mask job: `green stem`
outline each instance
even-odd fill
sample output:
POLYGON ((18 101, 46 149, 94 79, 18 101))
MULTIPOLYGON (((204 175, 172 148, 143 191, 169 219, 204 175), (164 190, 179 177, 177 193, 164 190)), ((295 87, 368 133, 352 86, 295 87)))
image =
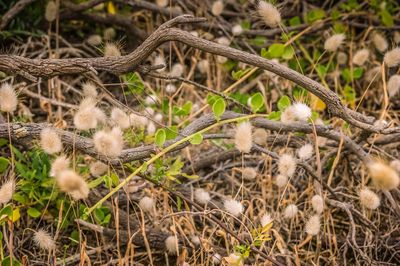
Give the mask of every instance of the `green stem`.
POLYGON ((205 128, 186 137, 174 143, 160 151, 160 152, 147 161, 141 165, 123 181, 95 204, 86 211, 85 214, 88 215, 91 213, 119 190, 123 187, 135 176, 143 169, 145 169, 152 163, 176 147, 185 142, 190 140, 195 134, 202 133, 209 131, 209 130, 221 125, 239 121, 245 119, 250 119, 258 117, 265 117, 265 114, 253 114, 251 115, 243 116, 236 118, 220 121, 205 128))

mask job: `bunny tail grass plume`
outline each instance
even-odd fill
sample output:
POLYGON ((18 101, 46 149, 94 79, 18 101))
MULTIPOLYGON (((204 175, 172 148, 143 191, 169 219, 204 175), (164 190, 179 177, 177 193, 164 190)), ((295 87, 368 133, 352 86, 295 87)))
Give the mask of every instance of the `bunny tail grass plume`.
POLYGON ((51 128, 46 128, 41 131, 40 136, 40 140, 41 148, 48 154, 52 154, 61 152, 63 147, 61 140, 59 136, 55 130, 51 128))
POLYGON ((96 150, 97 151, 101 154, 108 157, 117 157, 122 154, 123 145, 123 141, 122 132, 118 127, 114 127, 111 131, 108 131, 104 130, 96 132, 94 136, 93 135, 94 146, 96 150))
POLYGON ((400 160, 396 159, 394 161, 393 159, 390 163, 390 167, 391 167, 399 173, 400 173, 400 160))
POLYGON ((166 238, 165 243, 166 250, 171 254, 176 254, 179 248, 178 240, 176 236, 170 236, 166 238))
POLYGON ((176 77, 181 77, 183 75, 184 71, 184 67, 183 65, 179 63, 175 63, 172 67, 170 73, 171 76, 176 77))
POLYGON ((323 198, 319 195, 314 195, 311 200, 311 204, 313 209, 316 213, 321 214, 323 212, 324 208, 324 202, 323 198))
POLYGON ((88 185, 82 177, 73 171, 71 170, 65 170, 61 172, 56 176, 56 178, 57 184, 61 191, 69 194, 74 200, 78 200, 85 199, 88 197, 89 193, 89 189, 88 185))
POLYGON ((243 33, 243 29, 241 25, 239 24, 235 25, 234 25, 231 30, 231 31, 234 36, 238 36, 242 34, 243 33))
POLYGON ((96 87, 92 82, 84 82, 82 86, 83 95, 87 98, 97 98, 98 95, 96 87))
POLYGON ((364 188, 359 191, 359 199, 362 206, 368 209, 369 209, 373 210, 378 208, 380 205, 380 199, 378 195, 369 189, 368 188, 364 188))
POLYGON ((222 0, 216 0, 218 1, 214 1, 212 5, 211 12, 214 16, 220 16, 222 13, 224 9, 224 4, 222 0))
POLYGON ((130 127, 130 119, 129 117, 125 112, 120 109, 115 107, 115 108, 112 109, 111 114, 111 118, 115 124, 121 128, 122 129, 126 129, 126 128, 130 127))
POLYGON ((154 60, 154 65, 157 66, 163 65, 165 67, 160 68, 155 71, 160 72, 162 72, 165 68, 166 64, 164 56, 161 54, 160 54, 156 56, 154 60))
POLYGON ((103 123, 105 120, 105 114, 100 109, 96 107, 96 101, 94 98, 90 97, 88 98, 84 98, 81 102, 79 106, 78 111, 75 113, 73 122, 74 122, 75 127, 79 130, 87 130, 96 128, 99 122, 103 123))
POLYGON ((42 229, 40 229, 34 233, 33 239, 35 243, 39 248, 50 251, 52 250, 56 247, 55 242, 52 236, 46 231, 42 229))
POLYGON ((298 156, 300 160, 306 160, 311 158, 313 154, 313 146, 310 144, 304 144, 297 152, 298 156))
POLYGON ((288 177, 292 177, 294 175, 296 168, 296 161, 294 157, 292 155, 288 154, 282 154, 279 159, 278 164, 278 169, 280 174, 288 177))
POLYGON ((106 173, 108 169, 108 165, 100 161, 95 161, 97 162, 92 163, 89 168, 90 170, 90 174, 94 176, 94 177, 98 177, 106 173))
POLYGON ((289 204, 291 205, 288 205, 285 209, 283 214, 284 218, 288 219, 292 219, 293 218, 297 215, 298 211, 298 207, 294 204, 289 204))
POLYGON ((211 199, 210 194, 206 191, 203 189, 200 188, 196 189, 194 193, 194 197, 196 200, 198 202, 202 204, 207 204, 211 199))
POLYGON ((103 37, 105 41, 109 41, 113 40, 116 36, 116 32, 114 28, 110 27, 108 28, 106 28, 103 33, 103 37))
POLYGON ((343 43, 345 39, 345 35, 343 34, 334 34, 327 39, 324 44, 324 49, 330 52, 335 52, 343 43))
POLYGON ((202 59, 204 60, 200 60, 197 64, 197 67, 200 72, 200 73, 205 74, 206 74, 210 66, 209 61, 205 59, 202 59))
POLYGON ((321 226, 320 217, 319 215, 314 215, 310 217, 305 226, 305 230, 307 234, 313 236, 317 235, 320 231, 321 226))
POLYGON ((337 54, 337 62, 339 65, 343 65, 347 64, 348 58, 347 54, 343 52, 339 51, 337 54))
POLYGON ((387 50, 389 45, 385 37, 381 34, 377 32, 375 32, 372 36, 372 42, 377 50, 383 53, 383 52, 387 50))
POLYGON ((70 164, 70 160, 65 156, 63 155, 56 158, 51 165, 50 176, 55 177, 61 173, 62 171, 67 170, 70 164))
POLYGON ((241 152, 244 153, 248 153, 251 151, 252 145, 252 127, 250 122, 244 122, 237 125, 234 138, 235 147, 241 152))
POLYGON ((288 182, 288 177, 285 175, 280 174, 276 176, 275 184, 280 188, 282 188, 286 186, 288 182))
POLYGON ((18 103, 17 95, 16 94, 11 84, 7 83, 3 83, 0 88, 0 109, 1 111, 11 113, 15 111, 17 107, 18 103))
POLYGON ((223 258, 225 263, 222 265, 237 266, 243 266, 243 260, 241 256, 235 253, 232 253, 228 256, 223 258))
POLYGON ((52 1, 49 1, 47 4, 45 12, 45 19, 49 22, 51 22, 55 20, 57 16, 57 12, 58 10, 56 2, 52 1))
POLYGON ((252 180, 256 178, 257 174, 257 172, 255 168, 251 167, 246 167, 242 169, 242 177, 247 180, 252 180))
POLYGON ((94 35, 90 35, 87 39, 86 42, 90 45, 95 46, 99 46, 102 42, 102 38, 101 36, 97 34, 92 34, 94 35))
POLYGON ((243 205, 240 202, 233 199, 228 199, 223 202, 224 207, 225 211, 226 211, 232 215, 236 217, 238 217, 243 213, 244 209, 243 205))
POLYGON ((107 42, 104 47, 104 57, 117 57, 121 56, 121 50, 119 46, 120 45, 114 44, 116 43, 107 42))
POLYGON ((259 144, 257 145, 265 146, 267 143, 268 134, 266 130, 262 128, 258 128, 254 131, 253 135, 253 139, 254 143, 259 144))
POLYGON ((280 118, 282 123, 286 125, 296 121, 296 114, 294 108, 291 107, 293 106, 289 106, 283 111, 280 118))
POLYGON ((398 47, 397 47, 385 53, 384 58, 384 63, 389 67, 394 67, 399 65, 400 63, 400 48, 398 47))
POLYGON ((376 161, 369 163, 368 166, 369 173, 375 187, 384 191, 392 190, 393 189, 397 188, 400 182, 399 176, 397 172, 395 170, 385 163, 377 160, 376 161))
POLYGON ((154 200, 151 198, 147 196, 144 196, 139 202, 139 206, 143 211, 147 212, 151 212, 153 210, 154 206, 154 200))
POLYGON ((278 27, 281 22, 281 15, 278 9, 273 5, 263 0, 260 0, 258 3, 257 10, 258 14, 264 23, 268 26, 272 28, 278 27))
POLYGON ((399 92, 400 88, 400 75, 396 75, 398 74, 391 76, 387 84, 387 89, 389 97, 393 97, 394 96, 399 92))
POLYGON ((369 50, 367 49, 360 49, 362 50, 358 50, 353 57, 353 58, 352 62, 356 65, 361 66, 363 66, 368 59, 369 57, 369 50))
POLYGON ((270 214, 268 213, 266 213, 261 217, 260 222, 263 227, 264 227, 272 222, 273 220, 270 214))
POLYGON ((175 85, 170 83, 171 84, 167 84, 165 88, 165 92, 170 95, 174 94, 175 93, 177 89, 175 85))
POLYGON ((294 109, 294 112, 297 120, 300 121, 306 121, 310 118, 311 118, 312 113, 310 107, 303 103, 297 102, 290 107, 294 109))
POLYGON ((14 179, 10 179, 4 183, 3 184, 0 189, 0 204, 5 204, 11 201, 12 198, 14 194, 16 185, 14 179))

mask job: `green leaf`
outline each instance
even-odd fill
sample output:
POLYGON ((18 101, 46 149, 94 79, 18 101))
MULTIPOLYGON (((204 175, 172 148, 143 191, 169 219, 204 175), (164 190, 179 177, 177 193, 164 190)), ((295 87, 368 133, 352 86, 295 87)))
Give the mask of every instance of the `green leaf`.
POLYGON ((170 126, 172 127, 168 127, 164 128, 166 135, 166 140, 170 140, 176 138, 178 134, 177 131, 178 133, 178 127, 176 126, 170 126))
POLYGON ((155 142, 157 146, 162 147, 166 140, 166 133, 164 129, 158 129, 155 135, 155 142))
POLYGON ((6 206, 0 210, 0 216, 1 218, 4 214, 5 215, 9 218, 11 218, 13 214, 13 210, 11 205, 8 205, 6 206))
POLYGON ((252 110, 252 111, 256 113, 258 111, 263 107, 264 103, 264 99, 263 95, 259 92, 255 94, 250 98, 250 102, 252 110))
POLYGON ((4 157, 0 157, 0 173, 4 173, 7 168, 9 164, 9 160, 4 157))
POLYGON ((291 102, 288 96, 287 97, 286 95, 281 97, 277 104, 278 106, 278 110, 283 111, 292 104, 291 103, 291 102))
POLYGON ((268 58, 268 50, 267 52, 266 48, 262 48, 260 53, 261 57, 266 58, 268 58))
POLYGON ((22 264, 13 257, 11 261, 11 258, 8 256, 4 258, 1 263, 2 266, 12 266, 10 265, 17 266, 22 266, 22 264))
POLYGON ((275 111, 271 112, 268 116, 268 119, 271 120, 275 121, 279 121, 281 116, 281 111, 275 111))
POLYGON ((325 11, 321 9, 316 9, 309 11, 306 15, 306 19, 305 17, 306 22, 311 23, 324 18, 325 16, 325 11))
POLYGON ((283 55, 282 53, 282 58, 287 60, 292 59, 295 53, 294 54, 294 50, 292 46, 288 46, 286 47, 285 48, 283 55))
POLYGON ((34 218, 38 218, 41 214, 41 212, 36 209, 37 208, 31 207, 27 210, 28 215, 34 218))
POLYGON ((105 215, 102 209, 100 208, 96 208, 93 213, 95 218, 97 221, 98 222, 100 223, 104 219, 105 215))
POLYGON ((356 97, 356 93, 354 89, 352 89, 354 88, 348 85, 347 84, 344 88, 344 97, 347 103, 354 104, 355 102, 356 97))
POLYGON ((219 120, 222 115, 225 111, 226 105, 225 101, 221 98, 217 99, 212 106, 212 110, 216 119, 219 120))
POLYGON ((296 26, 301 24, 301 20, 299 16, 294 16, 296 17, 292 17, 289 21, 289 25, 292 26, 296 26))
POLYGON ((355 68, 353 71, 353 78, 356 80, 362 77, 363 73, 364 70, 361 68, 355 68))
POLYGON ((285 50, 285 45, 283 44, 275 43, 270 46, 269 46, 268 50, 268 54, 270 58, 279 58, 284 54, 285 50))
POLYGON ((201 133, 198 133, 194 134, 190 141, 190 143, 194 145, 198 145, 202 143, 203 139, 203 135, 201 133))
POLYGON ((385 9, 383 9, 379 14, 381 18, 382 22, 385 26, 391 27, 394 26, 394 21, 392 15, 385 9))

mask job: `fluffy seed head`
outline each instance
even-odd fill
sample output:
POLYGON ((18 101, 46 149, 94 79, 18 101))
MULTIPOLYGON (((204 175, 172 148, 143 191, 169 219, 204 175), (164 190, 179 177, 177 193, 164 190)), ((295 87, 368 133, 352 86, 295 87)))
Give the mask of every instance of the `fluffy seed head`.
POLYGON ((224 5, 222 0, 218 0, 213 3, 211 11, 214 16, 218 16, 221 15, 224 9, 224 5))
POLYGON ((241 35, 243 33, 243 29, 241 25, 240 24, 236 24, 238 25, 233 26, 231 32, 232 30, 232 34, 235 36, 241 35))
POLYGON ((393 39, 396 44, 399 44, 400 42, 400 32, 399 31, 395 31, 394 34, 393 39))
POLYGON ((400 63, 400 48, 398 47, 395 48, 385 53, 384 58, 384 63, 389 67, 394 67, 399 65, 400 63))
POLYGON ((346 53, 339 51, 337 54, 337 63, 340 65, 345 65, 347 63, 348 59, 348 57, 346 53))
POLYGON ((57 133, 54 129, 50 128, 46 128, 41 131, 40 136, 40 141, 41 147, 46 153, 51 154, 57 153, 61 151, 63 147, 62 144, 61 140, 57 133))
POLYGON ((284 211, 284 218, 288 219, 292 219, 293 218, 297 215, 298 211, 298 207, 294 204, 291 204, 287 206, 284 211))
POLYGON ((296 115, 296 120, 302 121, 306 121, 311 117, 312 113, 310 107, 303 103, 297 102, 290 106, 294 109, 295 117, 296 115))
POLYGON ((121 52, 119 46, 114 43, 108 42, 105 44, 104 51, 104 57, 117 57, 121 56, 121 52))
POLYGON ((211 199, 210 194, 206 191, 203 189, 199 188, 197 189, 196 189, 194 193, 194 198, 195 196, 196 201, 202 204, 204 204, 208 203, 211 199))
POLYGON ((231 41, 226 37, 224 36, 222 37, 221 37, 217 39, 217 43, 218 43, 225 46, 229 46, 231 41))
POLYGON ((400 182, 399 176, 397 172, 392 168, 390 166, 383 162, 377 161, 371 162, 368 166, 369 173, 374 184, 377 188, 385 191, 387 190, 391 190, 397 188, 400 182))
POLYGON ((85 199, 88 197, 89 193, 89 187, 87 183, 83 180, 82 181, 80 186, 79 189, 72 191, 68 193, 73 199, 73 200, 77 201, 80 200, 85 199))
POLYGON ((364 76, 365 76, 365 81, 367 81, 369 83, 373 82, 377 82, 379 80, 379 76, 380 74, 381 68, 379 65, 368 70, 364 76))
POLYGON ((197 67, 200 72, 200 73, 205 74, 206 74, 209 68, 209 61, 205 59, 202 59, 204 60, 200 60, 197 64, 197 67))
POLYGON ((147 125, 148 121, 148 119, 146 117, 137 115, 138 114, 130 114, 129 117, 130 121, 130 125, 135 128, 143 128, 147 125))
POLYGON ((154 206, 154 200, 151 198, 147 196, 144 196, 139 202, 139 206, 143 211, 147 212, 151 212, 153 210, 154 206))
POLYGON ((52 236, 46 231, 42 229, 39 229, 38 231, 34 233, 34 235, 33 239, 36 245, 42 249, 47 250, 52 250, 56 247, 55 242, 52 236))
POLYGON ((82 177, 75 172, 71 170, 64 170, 59 173, 56 177, 57 185, 59 186, 60 190, 64 192, 69 193, 75 190, 78 190, 82 184, 83 179, 82 178, 82 177))
POLYGON ((273 5, 267 2, 262 0, 263 1, 259 1, 257 9, 258 14, 266 25, 272 28, 276 27, 280 24, 281 20, 281 15, 277 8, 273 5))
POLYGON ((96 87, 92 82, 85 82, 82 86, 83 95, 88 98, 96 98, 98 95, 96 87))
POLYGON ((217 56, 217 59, 216 59, 218 63, 223 64, 227 62, 228 60, 226 57, 222 56, 217 56))
POLYGON ((353 58, 352 62, 356 65, 361 66, 363 66, 368 59, 369 57, 369 50, 367 49, 360 49, 362 50, 358 50, 353 57, 353 58))
POLYGON ((222 256, 220 254, 216 253, 212 255, 212 263, 215 265, 219 265, 221 262, 222 256))
POLYGON ((158 100, 157 96, 155 95, 150 95, 146 96, 146 97, 144 101, 146 105, 153 105, 157 104, 158 100))
POLYGON ((114 127, 111 131, 106 131, 104 130, 96 132, 94 136, 93 135, 94 146, 97 151, 101 154, 108 157, 117 157, 122 153, 123 145, 123 141, 122 132, 118 127, 114 127))
POLYGON ((107 165, 100 161, 96 161, 90 165, 90 174, 94 176, 94 177, 98 177, 104 174, 108 169, 108 165, 107 165))
POLYGON ((158 113, 154 115, 154 120, 160 123, 161 123, 163 119, 163 115, 160 113, 158 113))
POLYGON ((255 179, 257 175, 257 170, 252 167, 246 167, 242 169, 242 176, 244 179, 251 180, 255 179))
POLYGON ((100 109, 96 107, 96 103, 94 98, 88 97, 90 98, 84 98, 80 104, 77 112, 75 113, 74 118, 74 123, 75 127, 79 130, 87 130, 91 129, 96 128, 99 122, 101 122, 105 121, 105 115, 100 109))
POLYGON ((4 183, 3 184, 0 189, 0 204, 5 204, 11 201, 13 195, 15 190, 15 181, 12 179, 10 179, 4 183))
POLYGON ((115 108, 112 109, 111 114, 111 118, 115 124, 121 128, 122 129, 126 129, 126 128, 130 127, 130 119, 129 117, 125 112, 120 109, 115 107, 115 108))
POLYGON ((63 155, 56 158, 51 165, 50 176, 56 177, 57 176, 62 172, 65 170, 67 170, 70 164, 70 160, 65 156, 63 155))
POLYGON ((97 34, 92 34, 94 35, 90 35, 87 39, 87 43, 93 46, 97 46, 101 44, 102 42, 102 38, 101 36, 97 34))
POLYGON ((156 125, 151 121, 150 121, 147 126, 146 130, 149 135, 154 135, 156 131, 156 125))
POLYGON ((165 88, 166 93, 172 95, 170 94, 174 94, 175 93, 177 89, 175 85, 170 83, 171 84, 167 84, 165 88))
POLYGON ((258 128, 254 131, 253 135, 253 139, 254 143, 259 144, 257 145, 265 146, 267 144, 267 140, 268 134, 266 130, 262 128, 258 128))
POLYGON ((388 48, 388 43, 385 37, 381 34, 377 32, 375 32, 372 36, 372 41, 375 47, 378 51, 383 52, 387 50, 388 48))
POLYGON ((295 109, 291 107, 293 106, 288 106, 281 114, 281 118, 280 118, 282 123, 285 124, 289 124, 296 121, 296 114, 294 110, 295 109))
POLYGON ((236 217, 240 216, 243 212, 244 208, 242 204, 240 202, 233 199, 229 199, 224 201, 224 209, 229 213, 236 217))
POLYGON ((168 5, 169 1, 170 0, 156 0, 156 2, 157 6, 162 7, 166 7, 168 5))
POLYGON ((227 264, 225 265, 236 266, 241 266, 243 265, 242 258, 241 256, 234 253, 232 253, 228 256, 223 258, 225 259, 224 260, 227 264))
POLYGON ((343 34, 334 34, 327 39, 324 44, 324 49, 328 51, 333 52, 337 51, 337 50, 342 44, 345 38, 345 35, 343 34))
POLYGON ((391 76, 387 84, 387 89, 389 97, 393 97, 394 96, 399 92, 400 88, 400 75, 396 74, 392 76, 391 76))
POLYGON ((181 77, 183 75, 184 71, 184 67, 183 65, 179 63, 176 63, 172 66, 171 70, 170 75, 176 77, 181 77))
POLYGON ((359 191, 359 199, 362 206, 368 209, 369 209, 373 210, 378 208, 380 205, 380 199, 378 195, 369 189, 368 188, 364 188, 359 191))
POLYGON ((250 122, 244 122, 237 125, 234 138, 235 147, 241 152, 244 153, 249 153, 252 147, 252 127, 250 122))
POLYGON ((12 86, 8 83, 3 83, 0 88, 0 110, 4 112, 8 112, 11 113, 15 111, 17 107, 18 101, 17 96, 12 86))
POLYGON ((45 12, 45 19, 49 22, 51 22, 55 20, 57 15, 57 6, 55 2, 53 1, 49 1, 47 4, 45 12))
POLYGON ((263 227, 272 222, 273 220, 270 214, 268 213, 266 213, 261 217, 260 222, 263 227))
POLYGON ((109 41, 113 40, 116 36, 116 32, 114 28, 110 27, 104 30, 103 35, 104 40, 109 41))
POLYGON ((276 178, 275 183, 279 188, 283 188, 288 182, 288 177, 286 175, 278 174, 276 178))
POLYGON ((314 215, 310 217, 305 226, 305 230, 307 234, 314 236, 318 234, 320 232, 321 224, 319 215, 314 215))
POLYGON ((300 160, 305 160, 310 159, 313 153, 313 146, 310 144, 304 144, 297 152, 298 156, 300 160))
POLYGON ((284 154, 280 156, 278 164, 278 169, 280 174, 288 177, 292 177, 294 175, 296 168, 296 161, 294 157, 292 155, 288 154, 284 154))
POLYGON ((176 254, 178 250, 179 246, 178 245, 178 240, 176 236, 170 236, 166 238, 165 243, 166 250, 171 254, 176 254))
POLYGON ((311 204, 314 211, 319 214, 323 212, 324 208, 324 202, 323 198, 319 195, 314 195, 311 200, 311 204))

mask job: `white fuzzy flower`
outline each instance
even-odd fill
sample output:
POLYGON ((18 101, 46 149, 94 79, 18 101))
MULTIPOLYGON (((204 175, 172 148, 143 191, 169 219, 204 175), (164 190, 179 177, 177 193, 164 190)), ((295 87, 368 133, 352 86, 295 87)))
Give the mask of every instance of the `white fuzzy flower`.
POLYGON ((369 163, 368 166, 369 173, 374 184, 376 188, 380 189, 385 191, 394 189, 398 187, 400 182, 399 174, 392 168, 388 165, 385 163, 379 161, 376 161, 369 163))
POLYGON ((327 39, 324 44, 324 49, 331 52, 335 52, 342 44, 345 39, 345 35, 343 34, 334 34, 327 39))
POLYGON ((362 206, 364 206, 364 207, 372 210, 377 209, 380 205, 380 199, 378 195, 369 189, 368 188, 364 188, 359 191, 359 199, 362 206))
POLYGON ((262 146, 266 145, 267 143, 268 134, 266 130, 262 128, 258 128, 254 131, 253 136, 254 143, 255 143, 262 146))
POLYGON ((275 184, 280 188, 282 188, 287 185, 288 181, 288 177, 285 175, 280 174, 276 176, 275 184))
POLYGON ((117 44, 109 42, 108 41, 105 45, 104 50, 104 57, 117 57, 121 56, 121 51, 117 44))
POLYGON ((151 198, 147 196, 144 196, 139 202, 139 206, 143 211, 147 212, 151 212, 153 210, 154 206, 154 200, 151 198))
POLYGON ((288 219, 292 219, 293 218, 297 215, 298 211, 298 207, 294 204, 291 204, 287 206, 284 211, 284 218, 288 219))
POLYGON ((55 177, 61 173, 63 171, 68 169, 70 162, 70 161, 67 157, 63 155, 56 158, 51 165, 50 176, 55 177))
POLYGON ((87 43, 93 46, 97 46, 101 44, 102 42, 102 38, 101 36, 97 34, 93 34, 88 37, 86 41, 87 41, 87 43))
POLYGON ((224 209, 229 213, 236 217, 240 216, 243 213, 244 209, 243 205, 240 202, 233 199, 229 199, 224 201, 224 209))
POLYGON ((158 65, 162 65, 165 66, 159 69, 157 69, 157 72, 162 72, 165 68, 166 65, 164 56, 161 54, 160 54, 156 56, 154 60, 154 65, 160 66, 158 65))
POLYGON ((116 127, 109 131, 104 130, 96 132, 94 136, 93 135, 94 146, 97 151, 101 154, 105 156, 112 157, 118 157, 122 152, 123 146, 123 142, 122 131, 118 128, 116 127))
POLYGON ((194 198, 195 196, 196 201, 202 204, 207 204, 211 199, 210 194, 206 191, 203 189, 200 188, 196 189, 194 193, 194 198))
POLYGON ((14 194, 16 185, 14 179, 10 179, 4 183, 3 184, 0 189, 0 204, 5 204, 9 202, 12 198, 14 194))
POLYGON ((242 177, 247 180, 252 180, 256 178, 257 174, 257 172, 255 168, 251 167, 246 167, 242 169, 242 177))
POLYGON ((205 59, 202 59, 204 60, 200 60, 197 64, 197 67, 200 72, 200 73, 205 74, 206 74, 209 68, 209 61, 205 59))
POLYGON ((168 94, 170 94, 170 95, 175 93, 177 89, 175 85, 170 83, 171 84, 167 84, 165 88, 165 92, 168 94))
POLYGON ((375 32, 372 36, 372 41, 375 47, 378 51, 383 52, 387 50, 389 45, 385 37, 381 34, 377 32, 375 32))
POLYGON ((243 33, 243 29, 241 25, 239 24, 235 25, 234 25, 231 30, 233 35, 236 36, 241 35, 243 33))
POLYGON ((83 95, 88 98, 96 98, 98 95, 96 87, 92 82, 87 82, 82 85, 82 87, 83 95))
POLYGON ((400 48, 398 47, 395 48, 385 53, 384 60, 385 64, 389 67, 394 67, 399 65, 400 63, 400 48))
POLYGON ((130 119, 128 115, 124 111, 116 107, 112 109, 111 114, 111 120, 118 126, 122 129, 126 129, 126 128, 130 127, 130 119))
POLYGON ((18 103, 17 95, 16 94, 12 86, 8 83, 3 83, 0 88, 0 109, 1 111, 11 113, 15 111, 17 107, 18 103))
POLYGON ((360 49, 362 50, 358 50, 353 57, 353 60, 352 60, 354 64, 359 66, 363 66, 368 59, 369 55, 369 50, 367 49, 360 49))
POLYGON ((103 35, 104 40, 109 41, 113 40, 116 36, 116 32, 114 28, 110 27, 104 30, 103 35))
POLYGON ((222 37, 221 37, 217 39, 217 43, 218 43, 225 46, 229 46, 231 41, 226 37, 224 36, 222 37))
POLYGON ((396 74, 392 76, 391 76, 387 84, 387 89, 389 97, 393 97, 394 96, 399 92, 400 88, 400 75, 396 74))
POLYGON ((276 27, 280 24, 281 20, 281 15, 278 9, 273 5, 263 0, 262 0, 258 2, 257 10, 258 14, 266 25, 272 28, 276 27))
POLYGON ((296 120, 301 121, 306 121, 310 118, 311 118, 312 113, 310 107, 303 103, 297 102, 292 105, 292 109, 293 108, 295 114, 296 120))
POLYGON ((179 63, 175 63, 172 67, 171 72, 170 70, 170 75, 174 77, 181 77, 183 75, 184 71, 184 67, 183 65, 179 63))
POLYGON ((312 236, 314 236, 318 234, 320 232, 321 224, 319 215, 314 215, 310 217, 306 224, 305 229, 306 233, 312 236))
POLYGON ((297 152, 298 156, 300 160, 305 160, 310 159, 313 153, 313 146, 310 144, 304 144, 297 152))
POLYGON ((149 135, 154 135, 156 131, 156 125, 151 121, 150 121, 147 126, 146 130, 149 135))
POLYGON ((166 250, 171 254, 176 254, 179 248, 178 244, 178 240, 176 236, 170 236, 166 238, 165 243, 166 250))
POLYGON ((51 154, 57 153, 61 151, 63 147, 61 140, 57 133, 54 129, 50 128, 45 128, 41 131, 40 136, 40 141, 41 147, 46 153, 51 154))
POLYGON ((292 177, 294 175, 296 168, 296 161, 294 157, 292 155, 288 154, 284 154, 280 156, 278 164, 278 169, 280 174, 288 177, 292 177))
POLYGON ((211 13, 215 16, 220 16, 222 13, 224 9, 224 5, 222 0, 216 0, 218 1, 214 1, 213 5, 212 3, 211 13))
POLYGON ((158 97, 155 95, 148 95, 147 97, 146 95, 145 101, 144 99, 145 104, 149 106, 150 105, 156 105, 158 101, 158 97))
POLYGON ((323 198, 319 195, 314 195, 311 200, 311 205, 315 212, 319 214, 323 212, 324 208, 324 202, 323 198))
POLYGON ((56 245, 54 240, 50 235, 49 233, 42 229, 40 229, 34 233, 34 235, 33 239, 37 246, 45 250, 49 250, 49 251, 54 249, 56 245))
POLYGON ((234 138, 235 147, 241 152, 244 153, 248 153, 251 151, 252 145, 252 127, 250 123, 248 122, 244 122, 237 125, 234 138))
POLYGON ((264 227, 273 221, 272 217, 271 216, 269 213, 266 213, 261 217, 260 222, 263 227, 264 227))
POLYGON ((90 174, 94 176, 94 177, 98 177, 102 175, 107 172, 108 168, 108 165, 100 161, 95 161, 97 162, 92 163, 89 168, 90 172, 90 174))

